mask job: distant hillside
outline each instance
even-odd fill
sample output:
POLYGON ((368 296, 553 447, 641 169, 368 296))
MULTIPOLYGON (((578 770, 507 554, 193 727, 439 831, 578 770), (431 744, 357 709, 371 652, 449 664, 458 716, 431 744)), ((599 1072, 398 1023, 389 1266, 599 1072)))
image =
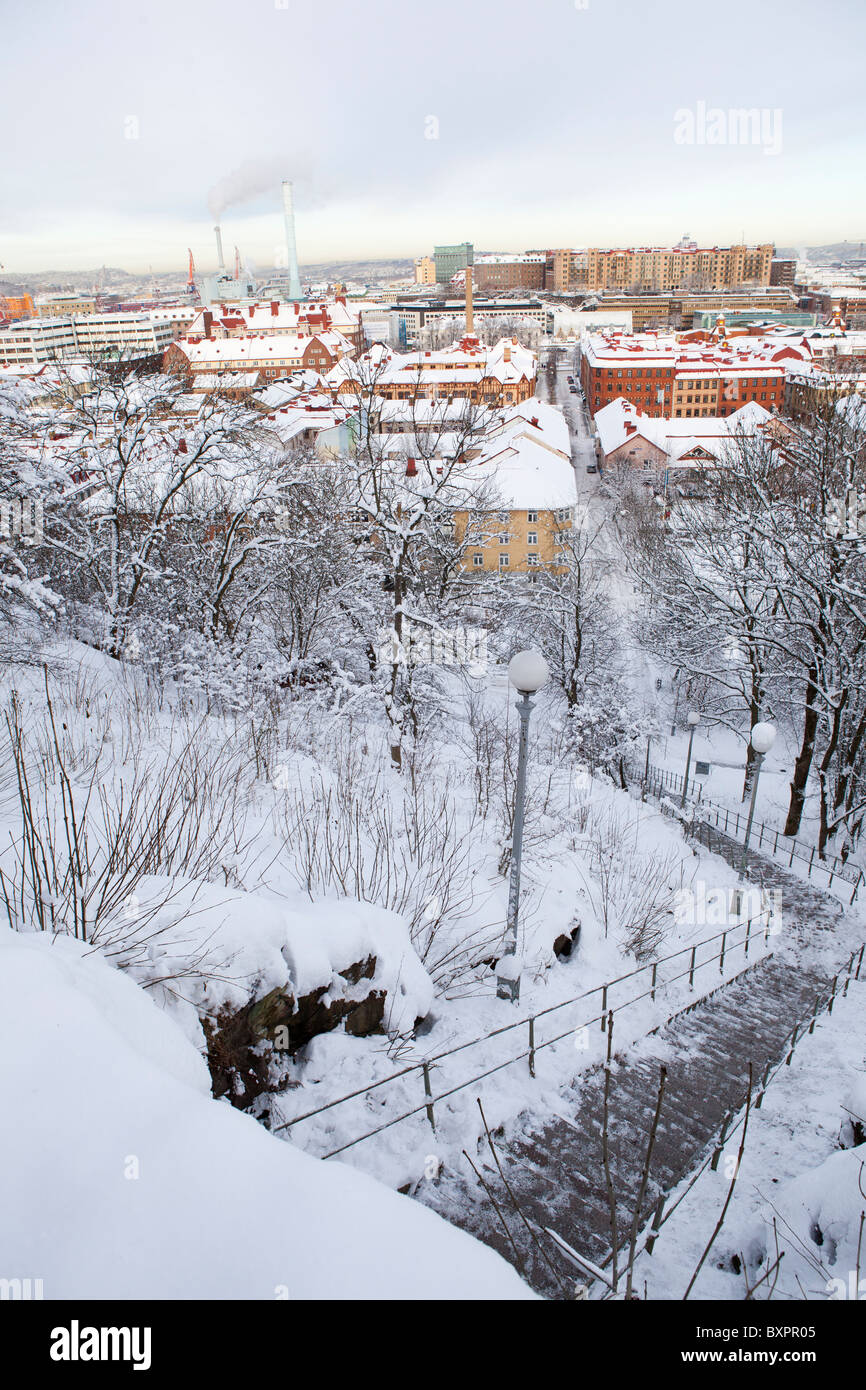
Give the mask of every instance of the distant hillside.
POLYGON ((811 262, 860 260, 866 259, 866 238, 859 240, 849 240, 817 246, 799 247, 776 247, 776 256, 780 258, 793 258, 802 256, 804 251, 811 262))

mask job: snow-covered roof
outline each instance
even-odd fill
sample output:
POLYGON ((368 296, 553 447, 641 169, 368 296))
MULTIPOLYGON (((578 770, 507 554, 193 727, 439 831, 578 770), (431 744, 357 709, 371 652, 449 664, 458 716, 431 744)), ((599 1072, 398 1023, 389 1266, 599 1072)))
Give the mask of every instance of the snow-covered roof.
POLYGON ((486 378, 495 378, 503 385, 516 383, 523 379, 534 380, 537 372, 537 355, 513 337, 500 339, 494 346, 486 347, 469 334, 448 349, 399 353, 386 349, 378 353, 376 344, 356 362, 339 362, 328 375, 328 382, 337 390, 349 379, 368 381, 375 370, 375 382, 380 385, 427 385, 463 382, 476 385, 486 378))
POLYGON ((477 460, 480 480, 492 480, 505 505, 512 510, 557 510, 574 505, 576 494, 575 477, 571 462, 568 426, 561 411, 534 397, 504 412, 502 419, 488 432, 477 460))
POLYGON ((585 336, 582 342, 583 355, 591 367, 615 370, 664 367, 675 370, 677 377, 697 373, 703 376, 735 377, 739 375, 783 370, 785 361, 793 359, 807 360, 810 354, 808 346, 801 338, 801 346, 788 340, 781 344, 778 339, 765 340, 757 337, 734 337, 730 340, 699 342, 670 334, 593 333, 585 336))
POLYGON ((620 397, 597 411, 594 420, 604 455, 609 456, 627 442, 642 438, 663 452, 671 462, 676 462, 697 449, 703 449, 718 459, 732 437, 742 434, 752 435, 779 419, 757 402, 749 402, 727 417, 676 418, 672 419, 647 415, 639 406, 620 397))
POLYGON ((311 344, 320 343, 331 355, 342 356, 353 351, 352 345, 344 335, 334 330, 313 334, 288 333, 193 340, 181 339, 174 345, 183 352, 193 367, 199 364, 273 360, 299 362, 311 344))

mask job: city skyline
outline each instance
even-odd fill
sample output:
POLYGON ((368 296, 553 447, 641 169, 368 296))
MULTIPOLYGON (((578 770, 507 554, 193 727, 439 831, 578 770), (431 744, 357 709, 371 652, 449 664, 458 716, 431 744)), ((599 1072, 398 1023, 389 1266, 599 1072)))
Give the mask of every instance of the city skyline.
POLYGON ((822 10, 822 27, 843 34, 830 71, 796 75, 814 10, 802 4, 728 5, 723 31, 667 2, 642 12, 618 3, 548 0, 533 9, 483 0, 467 10, 447 0, 426 25, 392 0, 377 6, 376 21, 337 0, 325 25, 286 0, 246 10, 232 0, 174 8, 159 0, 144 12, 120 12, 99 0, 88 0, 73 13, 55 4, 6 16, 8 74, 0 101, 7 141, 5 191, 0 217, 0 274, 81 271, 106 263, 135 272, 185 270, 187 246, 203 269, 214 266, 213 208, 228 197, 221 215, 227 255, 237 244, 250 267, 273 265, 282 237, 279 179, 295 182, 300 262, 414 257, 465 238, 493 250, 579 245, 671 245, 687 231, 702 245, 772 242, 793 247, 860 237, 866 224, 866 197, 855 174, 864 159, 855 95, 865 18, 848 0, 836 0, 822 10), (40 104, 32 103, 33 64, 38 58, 40 104))

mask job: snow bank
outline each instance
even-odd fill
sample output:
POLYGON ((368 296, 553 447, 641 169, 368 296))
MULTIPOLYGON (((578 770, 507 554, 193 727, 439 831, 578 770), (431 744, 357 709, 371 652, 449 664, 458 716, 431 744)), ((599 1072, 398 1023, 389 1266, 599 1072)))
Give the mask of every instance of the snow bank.
POLYGON ((0 1184, 8 1197, 3 1247, 6 1276, 43 1278, 46 1298, 370 1298, 529 1298, 531 1294, 504 1260, 420 1206, 339 1163, 319 1163, 269 1135, 253 1119, 209 1097, 209 1077, 203 1060, 174 1024, 133 981, 72 939, 3 932, 0 938, 0 1091, 5 1137, 0 1153, 0 1184))

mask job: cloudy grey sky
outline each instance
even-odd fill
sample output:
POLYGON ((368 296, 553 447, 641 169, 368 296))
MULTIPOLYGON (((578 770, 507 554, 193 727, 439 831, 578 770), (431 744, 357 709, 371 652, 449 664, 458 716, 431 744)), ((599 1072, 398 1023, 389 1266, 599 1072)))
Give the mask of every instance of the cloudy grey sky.
POLYGON ((484 250, 569 245, 671 243, 686 230, 703 243, 745 239, 797 245, 866 235, 862 76, 866 15, 862 0, 728 0, 724 5, 666 0, 444 0, 429 6, 401 0, 162 0, 76 0, 2 0, 3 83, 0 98, 4 154, 0 198, 0 260, 6 272, 119 265, 134 269, 184 267, 190 245, 202 270, 213 263, 213 191, 221 186, 259 190, 221 214, 228 253, 236 242, 251 264, 271 264, 282 237, 278 177, 295 178, 300 261, 421 254, 437 243, 469 239, 484 250), (766 113, 757 144, 742 144, 726 112, 757 107, 766 113))

